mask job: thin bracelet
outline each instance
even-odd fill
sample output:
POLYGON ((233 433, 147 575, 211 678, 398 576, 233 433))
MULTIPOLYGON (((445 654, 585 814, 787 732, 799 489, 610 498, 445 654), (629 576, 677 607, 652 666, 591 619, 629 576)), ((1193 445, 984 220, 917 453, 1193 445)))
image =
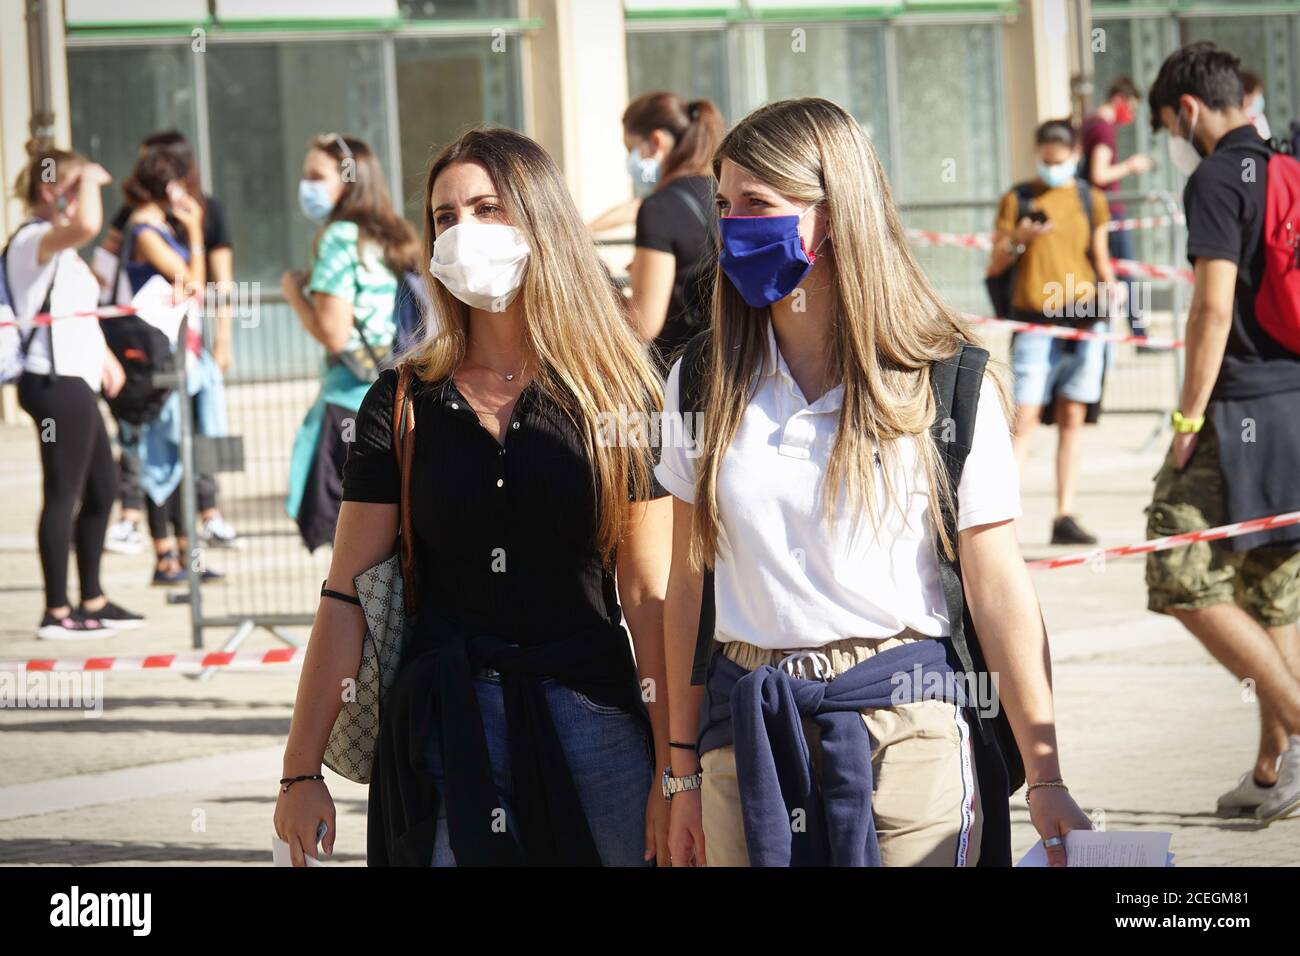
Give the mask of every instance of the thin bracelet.
POLYGON ((323 774, 309 774, 292 777, 281 778, 279 782, 281 786, 281 792, 287 792, 294 783, 309 780, 315 780, 324 781, 323 774))
POLYGON ((320 593, 324 597, 328 597, 358 606, 362 606, 360 599, 355 596, 345 594, 328 588, 323 580, 320 593))
POLYGON ((1044 787, 1064 789, 1068 794, 1068 788, 1062 779, 1058 778, 1050 781, 1042 781, 1035 783, 1029 785, 1025 793, 1025 798, 1027 805, 1029 802, 1029 795, 1034 789, 1044 787))
POLYGON ((695 752, 697 748, 696 745, 675 741, 670 741, 670 748, 674 748, 687 750, 695 752))

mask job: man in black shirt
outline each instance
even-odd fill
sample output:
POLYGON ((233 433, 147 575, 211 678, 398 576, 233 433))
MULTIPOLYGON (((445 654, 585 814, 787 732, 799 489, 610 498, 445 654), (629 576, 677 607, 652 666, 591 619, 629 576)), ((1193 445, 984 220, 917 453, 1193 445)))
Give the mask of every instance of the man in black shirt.
MULTIPOLYGON (((1241 108, 1242 92, 1237 58, 1208 44, 1193 44, 1168 57, 1149 93, 1153 127, 1168 131, 1170 159, 1189 178, 1183 195, 1188 228, 1188 256, 1195 270, 1195 286, 1187 322, 1185 374, 1178 408, 1171 413, 1175 435, 1148 509, 1148 537, 1182 533, 1300 509, 1300 358, 1269 337, 1256 320, 1255 296, 1264 273, 1263 236, 1269 148, 1241 108)), ((1300 607, 1300 530, 1294 526, 1176 548, 1147 556, 1148 608, 1177 617, 1238 679, 1253 681, 1261 706, 1261 740, 1256 766, 1218 800, 1221 814, 1249 813, 1268 823, 1300 809, 1300 607)))

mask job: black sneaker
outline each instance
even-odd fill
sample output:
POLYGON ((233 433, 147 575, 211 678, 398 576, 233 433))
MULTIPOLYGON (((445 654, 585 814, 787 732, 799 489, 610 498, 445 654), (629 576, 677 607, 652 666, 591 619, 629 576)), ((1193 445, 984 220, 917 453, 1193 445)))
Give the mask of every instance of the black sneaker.
POLYGON ((141 627, 145 620, 143 616, 127 610, 109 601, 94 613, 86 609, 84 605, 77 611, 88 618, 98 619, 104 624, 114 629, 125 630, 141 627))
POLYGON ((59 619, 47 611, 37 630, 37 639, 48 640, 62 640, 66 641, 96 639, 112 636, 115 630, 97 618, 86 616, 81 610, 75 610, 59 619))
POLYGON ((1055 519, 1052 528, 1051 545, 1093 545, 1099 541, 1096 537, 1082 528, 1071 516, 1062 516, 1055 519))

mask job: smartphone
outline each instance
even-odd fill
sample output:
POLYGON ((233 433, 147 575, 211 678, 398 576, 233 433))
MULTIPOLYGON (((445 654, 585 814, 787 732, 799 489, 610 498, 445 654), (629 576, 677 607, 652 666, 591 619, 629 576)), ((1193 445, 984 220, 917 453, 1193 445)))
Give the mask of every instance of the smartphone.
POLYGON ((180 183, 173 181, 167 185, 166 192, 169 203, 174 206, 183 201, 186 195, 186 191, 180 183))
POLYGON ((1027 217, 1030 221, 1039 224, 1045 224, 1049 218, 1045 212, 1041 210, 1031 210, 1027 217))

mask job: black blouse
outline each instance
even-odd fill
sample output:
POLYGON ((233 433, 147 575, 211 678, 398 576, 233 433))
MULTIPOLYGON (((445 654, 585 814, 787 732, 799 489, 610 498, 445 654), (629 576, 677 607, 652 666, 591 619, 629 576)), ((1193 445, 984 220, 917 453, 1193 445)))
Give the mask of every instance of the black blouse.
MULTIPOLYGON (((465 625, 519 645, 547 643, 620 617, 613 573, 604 568, 596 546, 597 502, 594 474, 578 431, 561 407, 530 382, 520 394, 500 444, 484 426, 451 379, 438 383, 414 383, 415 447, 411 478, 411 516, 423 608, 435 608, 465 625)), ((355 432, 343 472, 343 500, 397 504, 400 499, 400 476, 392 449, 392 409, 398 374, 387 369, 369 390, 356 417, 355 432)), ((668 493, 655 481, 651 496, 658 499, 668 493)))

